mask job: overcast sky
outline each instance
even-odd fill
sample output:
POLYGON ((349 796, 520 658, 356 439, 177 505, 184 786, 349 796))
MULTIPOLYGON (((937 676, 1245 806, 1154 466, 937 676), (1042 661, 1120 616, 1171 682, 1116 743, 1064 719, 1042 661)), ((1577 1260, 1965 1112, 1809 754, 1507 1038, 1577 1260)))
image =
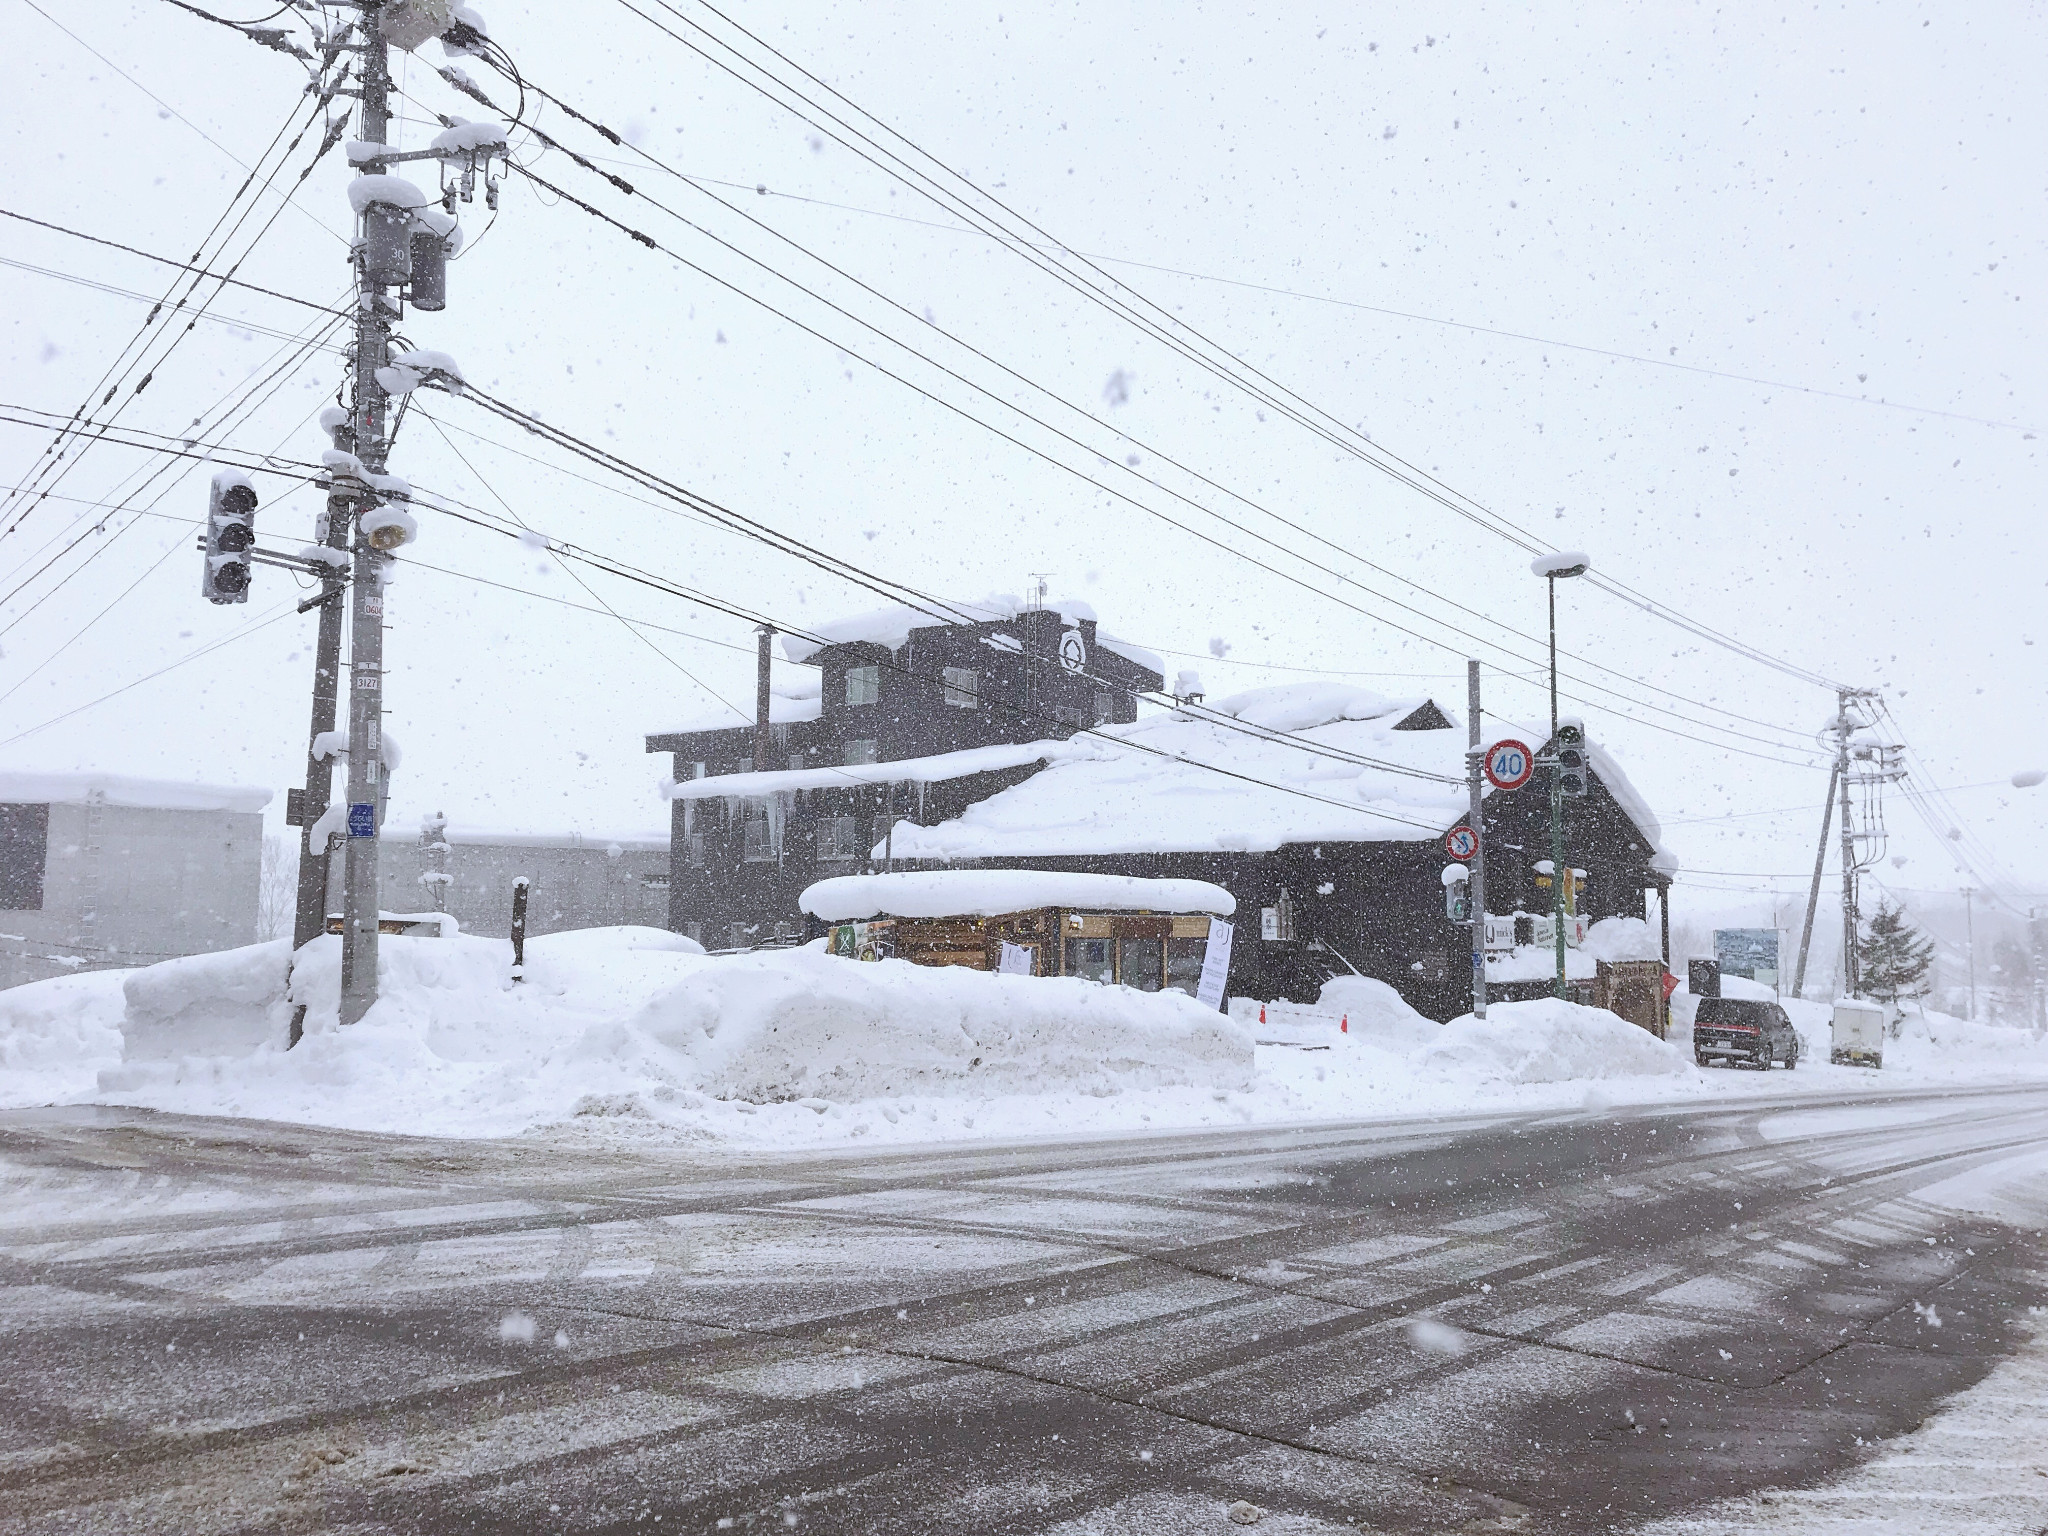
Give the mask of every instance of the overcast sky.
MULTIPOLYGON (((2047 800, 2004 783, 2047 759, 2041 440, 2047 417, 2040 6, 1483 6, 891 5, 732 6, 734 19, 1108 273, 1373 444, 1668 607, 1822 676, 1880 688, 1970 838, 2039 891, 2047 800)), ((1463 656, 1486 660, 1490 710, 1540 722, 1543 589, 1520 550, 1168 351, 612 0, 562 7, 494 2, 489 26, 529 79, 699 185, 693 187, 528 97, 529 116, 698 228, 518 137, 520 161, 665 246, 653 251, 515 175, 493 224, 478 199, 444 314, 408 316, 408 338, 453 353, 485 388, 663 476, 888 575, 961 599, 1049 584, 1095 605, 1106 628, 1200 670, 1212 697, 1318 670, 1463 709, 1463 656), (782 281, 786 275, 917 350, 919 357, 782 281)), ((739 621, 558 562, 431 513, 390 600, 388 727, 405 747, 394 829, 433 808, 468 826, 613 833, 665 824, 642 738, 750 697, 752 637, 739 621)), ((300 595, 286 572, 261 570, 247 607, 203 604, 191 540, 205 477, 128 449, 95 446, 0 544, 7 590, 0 647, 1 762, 284 786, 301 776, 313 616, 285 618, 144 682, 300 595)), ((302 99, 299 65, 164 3, 7 1, 5 208, 184 259, 302 99)), ((1833 698, 1581 582, 1560 591, 1567 694, 1659 812, 1701 907, 1810 867, 1827 774, 1811 744, 1833 698)), ((417 484, 801 625, 874 605, 860 590, 655 504, 466 403, 434 396, 407 420, 391 464, 417 484)), ((140 259, 5 220, 3 414, 73 411, 143 320, 167 274, 140 259)), ((177 433, 271 371, 310 310, 234 291, 158 367, 122 422, 177 433)), ((314 169, 241 266, 244 279, 322 303, 345 291, 346 170, 337 150, 314 169)), ((313 459, 341 363, 330 351, 290 368, 232 436, 244 448, 313 459)), ((1889 885, 1928 892, 1965 883, 1948 847, 1895 798, 1889 885)), ((439 130, 430 111, 483 116, 434 76, 437 46, 399 63, 403 147, 439 130)), ((293 549, 311 533, 313 494, 259 475, 265 541, 293 549)), ((691 0, 633 4, 715 54, 684 16, 798 78, 691 0)), ((48 435, 4 426, 7 483, 29 472, 48 435)), ((268 196, 231 247, 231 260, 279 206, 268 196)), ((517 93, 474 60, 464 67, 500 101, 517 93)), ((279 190, 309 161, 318 129, 289 157, 279 190)))

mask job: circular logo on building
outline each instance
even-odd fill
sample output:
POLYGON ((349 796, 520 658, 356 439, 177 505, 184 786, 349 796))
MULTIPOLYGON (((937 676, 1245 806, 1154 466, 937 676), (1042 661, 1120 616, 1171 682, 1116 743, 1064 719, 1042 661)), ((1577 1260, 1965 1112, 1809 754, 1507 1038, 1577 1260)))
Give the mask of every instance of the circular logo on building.
POLYGON ((1073 674, 1079 674, 1085 671, 1087 664, 1087 649, 1081 633, 1077 628, 1063 631, 1059 646, 1059 659, 1064 670, 1073 674))

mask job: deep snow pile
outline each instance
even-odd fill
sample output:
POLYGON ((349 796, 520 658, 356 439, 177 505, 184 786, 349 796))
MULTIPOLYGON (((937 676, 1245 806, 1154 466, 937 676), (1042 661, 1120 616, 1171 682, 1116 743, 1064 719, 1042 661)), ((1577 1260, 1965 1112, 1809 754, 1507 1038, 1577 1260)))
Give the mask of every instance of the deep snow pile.
POLYGON ((59 977, 0 991, 0 1108, 45 1103, 82 1094, 94 1086, 100 1065, 119 1056, 125 971, 99 971, 59 977))
POLYGON ((1418 1072, 1474 1084, 1529 1084, 1655 1076, 1692 1076, 1696 1070, 1685 1053, 1612 1013, 1554 998, 1491 1005, 1484 1020, 1468 1014, 1443 1027, 1440 1038, 1411 1058, 1418 1072))
POLYGON ((1337 1014, 1349 1033, 1370 1044, 1405 1053, 1436 1042, 1442 1037, 1442 1027, 1410 1006, 1390 984, 1373 978, 1353 975, 1335 978, 1325 983, 1319 995, 1318 1008, 1324 1015, 1337 1014))
POLYGON ((380 1130, 496 1135, 588 1115, 695 1124, 772 1105, 802 1104, 810 1114, 853 1103, 1020 1095, 1112 1096, 1128 1090, 1249 1088, 1254 1046, 1231 1022, 1178 993, 1144 994, 1072 980, 1015 977, 889 961, 862 965, 809 948, 712 959, 687 940, 653 930, 613 929, 530 940, 526 983, 511 984, 509 945, 490 939, 385 938, 380 945, 380 1002, 359 1025, 338 1025, 340 939, 321 937, 299 954, 287 994, 282 946, 264 946, 146 969, 129 977, 124 1060, 101 1073, 99 1098, 187 1112, 251 1115, 380 1130), (295 1006, 306 1007, 304 1041, 287 1053, 284 1030, 295 1006), (226 1023, 211 1049, 193 1026, 211 1012, 226 1023))

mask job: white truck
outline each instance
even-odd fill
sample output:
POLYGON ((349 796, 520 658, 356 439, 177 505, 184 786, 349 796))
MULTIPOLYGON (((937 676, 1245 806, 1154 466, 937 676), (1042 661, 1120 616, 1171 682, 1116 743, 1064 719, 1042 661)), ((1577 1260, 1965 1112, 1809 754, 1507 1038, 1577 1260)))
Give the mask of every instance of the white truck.
POLYGON ((1830 1061, 1835 1064, 1881 1068, 1887 1017, 1887 1009, 1881 1003, 1854 999, 1838 999, 1833 1006, 1830 1061))

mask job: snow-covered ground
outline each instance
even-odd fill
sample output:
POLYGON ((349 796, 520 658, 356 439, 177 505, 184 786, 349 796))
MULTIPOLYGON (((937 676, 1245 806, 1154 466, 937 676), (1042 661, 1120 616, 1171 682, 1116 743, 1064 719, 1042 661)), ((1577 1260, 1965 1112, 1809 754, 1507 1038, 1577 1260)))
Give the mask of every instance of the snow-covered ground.
POLYGON ((1333 982, 1315 1008, 1234 998, 1227 1017, 1176 993, 1148 994, 1076 981, 845 960, 812 948, 716 958, 659 929, 622 928, 551 935, 528 943, 527 981, 514 987, 507 944, 473 937, 384 939, 381 1002, 360 1025, 337 1025, 339 939, 319 938, 293 961, 281 941, 139 969, 62 978, 0 993, 0 1105, 100 1102, 382 1131, 456 1135, 629 1135, 791 1147, 1110 1133, 1506 1108, 1575 1108, 1720 1096, 1779 1097, 2048 1078, 2048 1045, 2028 1033, 1934 1016, 1910 1019, 1879 1072, 1828 1065, 1826 1007, 1787 1003, 1808 1044, 1798 1071, 1699 1070, 1690 1056, 1691 998, 1676 994, 1672 1040, 1663 1043, 1608 1013, 1554 1001, 1494 1005, 1486 1020, 1426 1021, 1382 983, 1354 977, 1333 982), (290 1017, 305 1007, 305 1041, 284 1050, 290 1017))

